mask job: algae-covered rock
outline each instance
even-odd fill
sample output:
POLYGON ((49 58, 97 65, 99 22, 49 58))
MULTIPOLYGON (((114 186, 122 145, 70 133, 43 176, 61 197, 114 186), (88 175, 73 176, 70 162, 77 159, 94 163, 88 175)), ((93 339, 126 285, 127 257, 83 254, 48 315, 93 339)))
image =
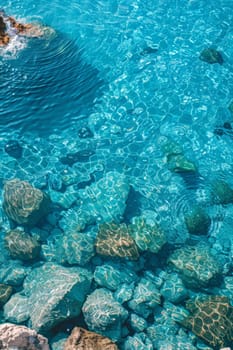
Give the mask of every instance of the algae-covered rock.
POLYGON ((211 185, 211 198, 213 203, 216 204, 224 204, 222 205, 233 203, 233 190, 226 182, 222 181, 218 180, 220 181, 214 181, 211 185))
POLYGON ((133 299, 128 302, 128 306, 136 313, 140 315, 145 318, 147 318, 161 302, 161 295, 155 284, 151 281, 150 280, 143 277, 139 282, 135 288, 134 293, 132 298, 133 299))
POLYGON ((5 323, 0 325, 0 346, 1 350, 8 350, 12 349, 17 350, 25 349, 30 350, 49 350, 48 340, 44 337, 36 332, 36 331, 21 325, 17 325, 9 323, 5 323))
POLYGON ((101 334, 108 337, 114 341, 121 339, 122 333, 122 325, 128 316, 127 310, 123 308, 121 304, 115 300, 112 294, 109 290, 102 288, 96 290, 88 296, 82 308, 82 311, 87 325, 90 330, 101 334))
POLYGON ((133 237, 138 247, 141 251, 148 251, 153 253, 157 253, 162 247, 166 242, 166 238, 165 234, 161 228, 156 223, 152 226, 147 223, 145 218, 141 216, 142 217, 136 217, 132 219, 132 223, 130 226, 131 230, 131 234, 133 237))
POLYGON ((200 60, 204 61, 210 64, 214 64, 217 63, 221 65, 224 63, 223 57, 222 56, 220 52, 213 48, 205 48, 200 54, 199 59, 200 57, 200 60))
POLYGON ((27 233, 17 229, 15 230, 11 230, 6 233, 5 238, 5 245, 9 252, 12 258, 13 258, 25 261, 32 260, 38 257, 40 253, 40 245, 36 238, 31 236, 27 233))
POLYGON ((207 245, 203 244, 199 244, 195 246, 186 246, 176 250, 172 253, 168 260, 168 261, 180 274, 183 281, 187 286, 195 288, 205 287, 211 284, 216 284, 221 273, 221 269, 220 265, 214 256, 211 254, 210 249, 207 245))
POLYGON ((190 234, 197 234, 204 235, 208 233, 209 228, 211 224, 211 220, 207 213, 206 212, 202 207, 194 207, 189 213, 185 215, 185 223, 188 230, 190 234))
POLYGON ((187 309, 191 312, 191 315, 184 319, 181 324, 189 329, 199 337, 206 343, 210 346, 214 347, 214 349, 219 349, 224 347, 231 346, 233 339, 233 308, 229 301, 227 297, 223 296, 212 295, 204 297, 198 297, 193 300, 190 299, 186 304, 187 309))
POLYGON ((131 231, 129 227, 125 224, 106 223, 99 225, 99 229, 96 241, 96 250, 98 254, 106 256, 114 257, 127 258, 131 260, 136 260, 139 258, 139 254, 137 246, 134 240, 131 235, 131 231))
POLYGON ((32 226, 36 225, 40 219, 48 214, 50 206, 50 200, 47 194, 43 193, 42 191, 31 186, 28 182, 17 179, 12 179, 14 180, 7 181, 4 186, 4 193, 3 208, 5 212, 9 219, 10 219, 18 224, 32 226))
POLYGON ((167 157, 167 161, 169 170, 176 173, 188 173, 197 172, 197 169, 194 163, 186 158, 186 156, 182 154, 169 154, 167 157))
POLYGON ((117 345, 108 338, 94 332, 91 332, 83 328, 79 327, 75 327, 72 331, 72 332, 66 341, 64 346, 64 350, 85 350, 83 349, 90 350, 116 350, 118 349, 117 345))
POLYGON ((90 288, 92 278, 92 274, 87 269, 76 267, 65 268, 57 264, 49 263, 45 263, 45 264, 32 270, 25 280, 23 292, 28 298, 28 306, 30 317, 30 323, 35 330, 43 332, 43 331, 47 331, 54 326, 64 320, 78 316, 81 312, 81 308, 90 288))
POLYGON ((5 284, 0 283, 0 306, 4 305, 9 299, 11 295, 13 293, 13 289, 12 286, 5 284))

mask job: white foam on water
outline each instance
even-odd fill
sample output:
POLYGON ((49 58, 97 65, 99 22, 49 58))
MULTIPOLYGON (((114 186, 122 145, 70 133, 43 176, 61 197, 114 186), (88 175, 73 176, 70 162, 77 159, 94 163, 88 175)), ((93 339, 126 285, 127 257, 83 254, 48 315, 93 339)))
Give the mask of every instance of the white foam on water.
POLYGON ((27 47, 28 39, 25 39, 27 38, 16 35, 12 37, 11 38, 9 44, 5 46, 0 48, 0 56, 4 58, 10 59, 14 59, 17 58, 19 52, 27 47))

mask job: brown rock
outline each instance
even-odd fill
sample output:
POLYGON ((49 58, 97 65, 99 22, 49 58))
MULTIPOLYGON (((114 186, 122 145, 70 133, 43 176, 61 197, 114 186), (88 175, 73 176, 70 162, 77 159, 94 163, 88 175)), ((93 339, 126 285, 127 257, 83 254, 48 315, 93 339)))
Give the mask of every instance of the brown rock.
POLYGON ((3 208, 8 218, 19 224, 33 226, 44 216, 48 213, 50 205, 50 200, 48 196, 40 190, 35 188, 31 186, 28 182, 17 179, 12 179, 14 180, 7 181, 4 186, 4 195, 3 208))
POLYGON ((5 238, 5 245, 9 252, 12 258, 19 259, 25 261, 32 260, 39 256, 40 250, 40 245, 36 239, 36 238, 31 236, 27 233, 23 231, 17 229, 15 230, 11 230, 6 233, 5 238))
POLYGON ((108 338, 98 334, 97 333, 86 330, 80 327, 75 327, 72 332, 71 334, 66 341, 64 348, 64 350, 118 350, 118 348, 114 342, 113 342, 108 338))
POLYGON ((9 323, 5 323, 0 325, 0 349, 3 350, 15 349, 22 350, 49 350, 48 340, 44 337, 36 332, 35 330, 30 329, 25 326, 21 326, 9 323))

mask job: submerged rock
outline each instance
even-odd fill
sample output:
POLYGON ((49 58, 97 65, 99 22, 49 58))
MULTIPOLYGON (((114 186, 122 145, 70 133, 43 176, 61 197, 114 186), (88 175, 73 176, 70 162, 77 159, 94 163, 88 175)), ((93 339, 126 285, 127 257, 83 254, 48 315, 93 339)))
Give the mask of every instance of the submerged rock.
POLYGON ((125 224, 106 223, 99 225, 99 229, 96 241, 96 250, 98 254, 106 256, 114 257, 127 258, 131 260, 136 260, 139 258, 139 254, 137 246, 135 242, 130 233, 130 228, 125 224))
POLYGON ((211 198, 213 203, 216 204, 224 204, 222 205, 233 203, 233 190, 226 182, 222 181, 214 181, 211 185, 211 198))
POLYGON ((86 322, 90 330, 101 334, 108 337, 114 341, 120 340, 122 335, 122 325, 128 316, 127 310, 123 308, 121 304, 115 300, 112 294, 109 290, 102 288, 96 290, 88 296, 82 308, 82 311, 86 322))
POLYGON ((64 346, 64 350, 86 350, 84 349, 91 350, 117 350, 118 348, 115 343, 114 343, 108 338, 96 333, 92 332, 89 331, 80 327, 75 327, 72 331, 71 335, 70 335, 66 341, 64 346))
POLYGON ((5 238, 5 245, 9 252, 12 258, 13 258, 25 261, 32 260, 38 257, 40 253, 40 245, 36 238, 31 236, 27 233, 23 231, 17 229, 15 230, 11 230, 6 233, 5 238))
POLYGON ((155 284, 151 281, 150 280, 143 277, 139 282, 136 287, 132 298, 128 303, 128 305, 134 312, 143 317, 146 318, 151 314, 152 314, 154 310, 161 302, 161 295, 155 284))
POLYGON ((168 259, 168 263, 174 266, 175 270, 179 271, 181 275, 182 280, 187 286, 195 288, 200 289, 200 287, 205 287, 211 284, 216 284, 221 273, 221 269, 220 265, 214 256, 211 254, 210 249, 207 245, 199 244, 195 246, 186 246, 182 248, 175 250, 168 259))
POLYGON ((21 350, 25 349, 30 350, 49 350, 48 340, 44 337, 36 332, 36 331, 31 329, 24 326, 6 323, 0 325, 0 346, 1 350, 10 350, 8 349, 21 350))
POLYGON ((23 293, 28 296, 28 306, 30 317, 30 323, 35 330, 43 332, 43 331, 47 331, 62 321, 78 316, 80 314, 83 303, 90 288, 92 278, 92 274, 87 269, 76 267, 65 268, 57 264, 50 263, 46 263, 42 266, 34 269, 27 277, 24 283, 23 293))
POLYGON ((201 52, 200 57, 199 55, 200 60, 204 61, 210 64, 214 64, 217 63, 221 65, 224 63, 223 57, 222 56, 220 52, 213 48, 206 48, 201 52))
POLYGON ((190 234, 204 235, 208 233, 209 228, 211 224, 211 219, 202 207, 195 207, 191 212, 186 215, 185 216, 185 220, 186 226, 190 234))
POLYGON ((215 348, 219 349, 223 347, 230 346, 233 341, 233 308, 230 304, 228 298, 224 296, 211 295, 204 297, 198 297, 194 300, 189 300, 186 304, 187 309, 191 312, 191 315, 184 319, 181 324, 189 329, 209 345, 215 348))
POLYGON ((60 158, 61 163, 65 164, 66 165, 72 166, 74 164, 78 162, 85 162, 89 161, 89 158, 96 152, 93 150, 88 149, 84 150, 78 151, 74 153, 69 153, 64 157, 60 158))
POLYGON ((194 163, 186 158, 186 156, 182 154, 169 154, 167 157, 167 161, 169 170, 176 173, 182 173, 180 174, 187 173, 193 173, 197 172, 197 169, 194 163))
POLYGON ((141 216, 142 217, 136 217, 132 219, 132 223, 130 226, 132 234, 133 237, 138 247, 141 251, 148 251, 153 253, 157 253, 162 247, 166 242, 166 238, 164 233, 162 229, 156 224, 152 226, 147 223, 145 218, 141 216))
POLYGON ((0 283, 0 306, 4 305, 8 300, 11 296, 12 292, 13 294, 13 290, 12 286, 5 284, 0 283))
POLYGON ((48 214, 50 206, 50 200, 48 196, 40 190, 35 188, 31 186, 28 182, 17 179, 12 179, 14 180, 7 181, 4 186, 4 195, 3 208, 8 218, 19 224, 25 225, 32 226, 36 225, 39 220, 44 216, 48 214))
POLYGON ((23 150, 22 146, 21 146, 17 140, 10 140, 5 144, 4 148, 5 152, 12 157, 17 159, 20 158, 21 158, 23 150))

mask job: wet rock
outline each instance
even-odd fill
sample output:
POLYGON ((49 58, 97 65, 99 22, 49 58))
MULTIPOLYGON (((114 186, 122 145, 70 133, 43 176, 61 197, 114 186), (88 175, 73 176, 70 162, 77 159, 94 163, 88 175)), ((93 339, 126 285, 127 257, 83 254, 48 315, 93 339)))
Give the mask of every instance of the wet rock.
POLYGON ((19 293, 14 293, 8 301, 4 306, 4 318, 9 322, 15 323, 18 324, 22 324, 26 322, 29 318, 30 317, 28 305, 28 299, 26 296, 22 295, 19 293))
POLYGON ((113 342, 109 339, 108 338, 96 333, 92 332, 91 332, 80 327, 75 327, 72 331, 71 335, 68 338, 64 346, 64 350, 86 350, 84 349, 93 350, 117 350, 118 348, 114 342, 113 342))
POLYGON ((35 226, 41 218, 48 214, 50 207, 50 199, 47 194, 43 193, 42 191, 31 186, 28 182, 17 179, 12 179, 14 180, 7 181, 4 186, 4 193, 3 208, 8 218, 19 224, 30 226, 35 226))
POLYGON ((92 278, 92 274, 86 269, 78 267, 72 267, 66 268, 57 264, 49 263, 45 263, 45 264, 32 270, 25 280, 24 285, 23 293, 28 296, 28 308, 30 316, 30 323, 35 330, 42 332, 47 331, 62 321, 79 316, 83 303, 90 288, 92 278))
POLYGON ((149 251, 153 253, 157 253, 162 247, 166 242, 166 238, 164 233, 162 229, 156 224, 152 225, 150 225, 147 223, 145 218, 141 216, 142 217, 136 217, 132 219, 132 223, 130 226, 132 234, 133 237, 138 247, 141 251, 149 251))
POLYGON ((78 162, 85 162, 89 161, 89 158, 96 153, 92 150, 88 150, 82 150, 75 153, 69 153, 64 157, 60 158, 61 163, 65 164, 66 165, 72 166, 74 164, 78 162))
POLYGON ((217 63, 221 65, 224 63, 223 57, 222 56, 220 52, 213 48, 206 48, 201 52, 200 57, 199 55, 200 60, 204 61, 210 64, 214 64, 217 63))
POLYGON ((148 279, 143 277, 139 282, 136 287, 132 298, 128 303, 128 306, 137 314, 145 318, 147 318, 161 302, 161 295, 157 287, 153 282, 148 279))
POLYGON ((122 224, 107 223, 100 225, 96 241, 96 250, 98 254, 111 257, 116 257, 127 258, 131 260, 136 260, 139 258, 139 254, 137 246, 135 242, 130 233, 130 228, 126 226, 128 225, 122 224))
POLYGON ((27 233, 23 231, 17 229, 15 230, 11 230, 6 233, 5 238, 5 245, 9 252, 12 258, 13 258, 25 261, 32 260, 38 257, 40 253, 40 245, 36 238, 31 236, 27 233))
POLYGON ((168 168, 173 172, 182 174, 187 173, 193 173, 197 172, 197 169, 194 163, 186 158, 186 156, 182 154, 169 154, 167 157, 168 168))
POLYGON ((117 290, 118 287, 124 285, 122 284, 127 283, 129 284, 134 281, 137 280, 137 275, 126 266, 126 264, 119 264, 110 263, 99 266, 97 266, 94 272, 94 279, 97 284, 102 287, 104 287, 111 290, 117 290))
POLYGON ((211 346, 215 349, 221 349, 226 346, 231 346, 233 339, 233 309, 228 298, 224 296, 211 295, 204 297, 198 297, 194 300, 190 299, 186 304, 187 309, 191 312, 191 315, 184 319, 181 323, 184 326, 189 329, 206 343, 211 346))
POLYGON ((90 330, 101 334, 108 337, 114 341, 121 339, 122 333, 122 325, 128 316, 127 310, 122 307, 120 303, 115 300, 112 294, 109 290, 102 288, 96 290, 88 296, 82 308, 82 311, 86 322, 90 330))
POLYGON ((13 293, 13 289, 12 286, 4 284, 1 283, 0 286, 0 306, 4 305, 9 299, 10 298, 12 293, 13 293))
POLYGON ((95 239, 92 235, 87 232, 84 233, 80 232, 69 232, 63 235, 56 243, 56 253, 57 261, 62 264, 66 264, 73 265, 77 264, 83 266, 89 262, 91 258, 95 255, 94 247, 95 239))
POLYGON ((222 205, 233 203, 233 190, 226 182, 222 181, 213 181, 211 185, 211 199, 214 204, 224 204, 222 205))
POLYGON ((158 48, 153 47, 149 46, 146 46, 140 53, 140 55, 145 56, 150 54, 154 54, 158 52, 158 48))
POLYGON ((82 127, 82 128, 78 130, 78 134, 79 138, 84 138, 82 139, 89 138, 90 138, 94 136, 91 130, 86 126, 82 127))
POLYGON ((216 258, 216 257, 211 254, 210 249, 207 245, 203 244, 199 244, 195 246, 186 246, 182 248, 175 250, 168 259, 168 263, 172 265, 180 274, 181 279, 183 280, 184 284, 191 288, 195 288, 200 289, 201 287, 205 287, 209 285, 213 285, 218 283, 221 272, 221 267, 216 258))
POLYGON ((23 150, 22 146, 21 146, 17 140, 10 140, 5 144, 4 148, 5 152, 12 157, 17 159, 20 158, 21 158, 23 150))
POLYGON ((23 326, 16 325, 8 323, 0 324, 0 341, 1 347, 0 345, 1 350, 17 349, 19 350, 23 349, 32 350, 49 350, 48 340, 44 337, 36 332, 36 331, 23 326))
POLYGON ((210 226, 211 224, 211 220, 210 218, 203 208, 199 207, 195 207, 191 212, 186 215, 185 216, 185 220, 186 226, 190 234, 203 235, 207 234, 210 226))

